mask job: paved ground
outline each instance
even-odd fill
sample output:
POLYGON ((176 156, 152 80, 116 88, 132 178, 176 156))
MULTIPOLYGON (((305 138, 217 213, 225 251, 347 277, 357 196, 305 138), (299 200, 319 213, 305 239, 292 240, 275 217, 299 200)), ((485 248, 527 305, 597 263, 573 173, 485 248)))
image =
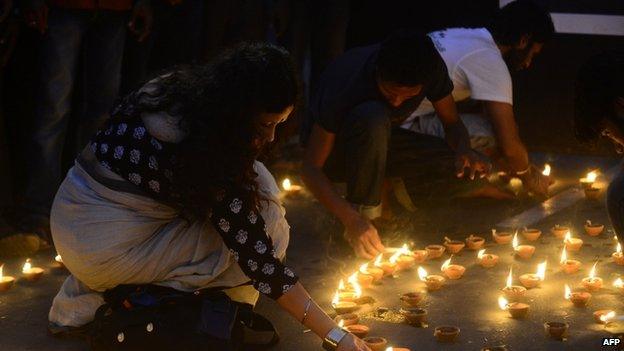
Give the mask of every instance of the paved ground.
MULTIPOLYGON (((442 290, 428 294, 424 306, 429 312, 429 327, 417 328, 381 320, 363 319, 372 329, 371 334, 385 336, 396 346, 407 346, 414 350, 477 350, 486 345, 506 344, 513 350, 600 350, 603 337, 623 332, 623 326, 615 323, 606 328, 592 322, 591 312, 608 307, 624 314, 623 296, 609 287, 595 294, 588 308, 579 310, 563 299, 563 283, 578 285, 595 260, 599 261, 598 272, 608 286, 618 275, 624 275, 624 268, 614 265, 608 257, 615 248, 610 233, 592 239, 582 233, 582 224, 587 219, 609 224, 601 201, 587 201, 583 200, 552 216, 539 221, 536 226, 544 231, 543 237, 536 243, 537 251, 534 258, 526 262, 514 259, 509 248, 488 244, 488 251, 502 256, 499 265, 491 269, 484 269, 474 264, 475 253, 466 251, 456 257, 455 262, 467 266, 467 272, 461 280, 451 282, 442 290), (550 259, 546 281, 541 288, 529 290, 526 301, 531 305, 530 315, 524 320, 509 319, 497 306, 498 289, 502 287, 510 265, 519 273, 531 273, 544 258, 550 259), (562 244, 547 232, 554 223, 571 225, 586 244, 577 258, 584 263, 582 272, 568 277, 556 269, 562 244), (550 320, 564 320, 571 324, 570 338, 564 342, 550 340, 544 336, 542 324, 550 320), (450 323, 463 329, 458 344, 439 345, 433 337, 433 327, 450 323)), ((332 293, 340 276, 350 273, 358 263, 340 240, 340 229, 321 207, 307 196, 286 199, 287 215, 292 226, 292 237, 287 260, 298 272, 304 284, 320 304, 328 309, 332 293)), ((409 225, 396 233, 387 233, 385 240, 390 246, 412 241, 418 247, 441 242, 444 236, 463 238, 472 233, 487 235, 495 224, 536 205, 539 201, 522 195, 515 201, 466 200, 433 206, 417 203, 418 211, 412 214, 404 213, 399 214, 409 220, 409 225)), ((10 291, 0 295, 0 350, 87 350, 85 343, 75 340, 58 340, 46 335, 46 316, 51 300, 64 278, 64 274, 54 274, 48 271, 42 280, 33 285, 19 284, 10 291)), ((278 309, 273 302, 263 299, 257 309, 272 320, 282 334, 282 340, 274 350, 318 350, 320 341, 313 334, 304 332, 297 322, 278 309)), ((596 158, 538 156, 553 163, 558 182, 554 192, 559 192, 574 184, 579 175, 590 167, 610 168, 615 160, 596 158)), ((403 292, 423 288, 414 271, 406 271, 366 291, 378 301, 373 307, 399 308, 398 295, 403 292)), ((54 254, 48 251, 33 258, 35 264, 49 268, 54 254)), ((5 273, 18 272, 22 262, 10 259, 5 266, 5 273)), ((442 260, 433 260, 422 265, 432 272, 438 271, 442 260)))

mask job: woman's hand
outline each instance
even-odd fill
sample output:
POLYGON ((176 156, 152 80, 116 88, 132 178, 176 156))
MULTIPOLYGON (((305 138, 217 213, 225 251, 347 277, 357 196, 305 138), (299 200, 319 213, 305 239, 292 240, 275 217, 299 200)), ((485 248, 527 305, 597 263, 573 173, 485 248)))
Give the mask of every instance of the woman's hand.
POLYGON ((360 338, 355 337, 352 333, 348 333, 339 343, 336 350, 339 351, 372 351, 360 338))
POLYGON ((345 224, 346 230, 345 237, 354 250, 357 256, 362 258, 371 259, 384 251, 384 247, 381 243, 377 230, 369 220, 358 214, 345 224))

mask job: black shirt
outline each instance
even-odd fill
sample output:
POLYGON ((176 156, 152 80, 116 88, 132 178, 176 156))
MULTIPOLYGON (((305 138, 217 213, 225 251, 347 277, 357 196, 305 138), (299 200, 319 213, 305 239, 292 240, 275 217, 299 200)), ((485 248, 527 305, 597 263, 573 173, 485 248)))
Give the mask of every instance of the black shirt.
MULTIPOLYGON (((303 126, 302 133, 303 140, 306 142, 314 123, 318 123, 322 128, 332 133, 339 133, 344 119, 352 108, 363 102, 373 100, 385 101, 378 89, 375 77, 376 60, 380 47, 380 43, 370 46, 351 49, 331 63, 321 76, 318 88, 311 98, 308 117, 303 126)), ((388 104, 392 112, 391 120, 394 126, 399 124, 415 111, 425 97, 434 102, 450 94, 454 87, 448 75, 446 66, 439 54, 435 56, 439 62, 426 78, 421 94, 407 100, 399 107, 395 108, 388 104)))

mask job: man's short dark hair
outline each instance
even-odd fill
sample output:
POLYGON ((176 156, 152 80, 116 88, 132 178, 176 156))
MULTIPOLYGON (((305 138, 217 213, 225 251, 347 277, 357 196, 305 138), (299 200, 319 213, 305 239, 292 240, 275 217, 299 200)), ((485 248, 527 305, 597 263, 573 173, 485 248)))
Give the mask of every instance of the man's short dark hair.
POLYGON ((427 35, 417 32, 401 31, 392 35, 382 42, 377 60, 377 75, 380 80, 386 82, 392 82, 402 86, 414 86, 426 83, 428 78, 432 72, 437 72, 441 68, 446 69, 444 62, 434 46, 431 40, 427 35))
POLYGON ((551 39, 554 32, 554 27, 552 19, 550 15, 547 11, 531 0, 517 0, 506 5, 498 11, 488 28, 496 43, 502 45, 513 45, 518 43, 524 35, 528 35, 530 42, 544 43, 551 39))
POLYGON ((613 103, 617 97, 624 97, 624 51, 614 51, 603 52, 592 57, 585 62, 579 70, 576 81, 574 105, 574 124, 576 137, 582 141, 591 141, 597 139, 600 135, 601 121, 608 118, 624 131, 624 121, 614 118, 613 103))

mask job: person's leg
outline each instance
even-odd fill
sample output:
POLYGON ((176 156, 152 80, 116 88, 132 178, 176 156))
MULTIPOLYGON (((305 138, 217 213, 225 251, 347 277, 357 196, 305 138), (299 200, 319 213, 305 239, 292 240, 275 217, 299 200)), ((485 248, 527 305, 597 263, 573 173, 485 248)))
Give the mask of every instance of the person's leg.
POLYGON ((622 170, 611 182, 608 188, 606 202, 608 214, 613 228, 616 234, 621 237, 624 233, 624 172, 622 170))
POLYGON ((388 142, 390 135, 390 121, 388 117, 388 109, 383 103, 375 101, 367 101, 353 108, 346 117, 341 130, 337 135, 335 149, 328 160, 325 168, 332 180, 341 180, 340 175, 347 184, 347 200, 353 204, 367 206, 379 206, 381 199, 381 194, 385 173, 388 142))
POLYGON ((48 28, 42 42, 40 65, 40 86, 28 155, 28 178, 22 205, 24 216, 21 225, 23 230, 46 230, 51 203, 62 178, 61 161, 70 112, 78 58, 85 28, 83 13, 67 10, 52 8, 49 13, 48 28))
POLYGON ((128 20, 128 13, 124 12, 102 11, 92 19, 85 40, 84 83, 84 109, 79 117, 79 126, 76 137, 76 152, 82 150, 86 144, 108 117, 119 91, 120 75, 123 51, 126 35, 126 24, 128 20))

